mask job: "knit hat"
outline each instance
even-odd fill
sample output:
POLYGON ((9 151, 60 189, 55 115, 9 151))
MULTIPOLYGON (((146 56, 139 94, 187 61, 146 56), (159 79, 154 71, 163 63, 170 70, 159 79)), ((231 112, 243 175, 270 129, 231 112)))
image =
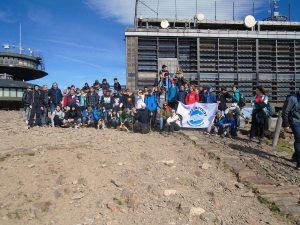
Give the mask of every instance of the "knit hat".
POLYGON ((213 88, 210 84, 208 87, 207 87, 208 92, 209 91, 213 88))
POLYGON ((217 113, 221 114, 223 113, 219 110, 217 110, 216 114, 219 114, 217 113))

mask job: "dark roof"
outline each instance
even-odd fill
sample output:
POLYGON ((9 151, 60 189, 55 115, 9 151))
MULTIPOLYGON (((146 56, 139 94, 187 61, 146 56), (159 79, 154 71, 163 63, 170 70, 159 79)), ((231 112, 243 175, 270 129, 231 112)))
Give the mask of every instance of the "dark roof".
POLYGON ((25 80, 25 81, 37 79, 41 78, 47 75, 48 75, 45 71, 39 70, 33 68, 25 67, 21 67, 15 66, 11 67, 6 65, 0 65, 0 74, 5 74, 3 73, 9 74, 14 76, 14 79, 19 80, 25 80))
POLYGON ((32 88, 34 88, 34 84, 29 83, 20 81, 5 79, 0 79, 0 87, 3 88, 25 88, 25 90, 28 86, 32 86, 32 88))

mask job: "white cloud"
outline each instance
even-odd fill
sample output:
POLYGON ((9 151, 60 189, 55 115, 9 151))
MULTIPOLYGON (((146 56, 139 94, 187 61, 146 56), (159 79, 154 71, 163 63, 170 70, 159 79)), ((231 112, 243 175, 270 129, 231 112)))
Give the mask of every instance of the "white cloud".
POLYGON ((41 7, 32 6, 31 9, 28 10, 27 15, 29 18, 31 20, 37 23, 44 25, 49 25, 52 19, 52 16, 45 8, 41 7))
POLYGON ((12 18, 13 14, 10 12, 8 12, 0 11, 0 20, 7 23, 13 23, 17 21, 17 20, 16 18, 12 18))
MULTIPOLYGON (((174 18, 177 11, 177 18, 182 19, 193 18, 196 13, 203 13, 206 19, 215 19, 215 1, 211 0, 197 0, 197 8, 195 0, 163 0, 165 1, 157 0, 140 0, 138 6, 138 16, 143 15, 144 18, 156 18, 158 12, 158 18, 174 18), (175 11, 175 1, 177 6, 175 11)), ((105 18, 111 18, 120 23, 127 25, 132 25, 134 21, 135 7, 135 0, 112 0, 108 1, 104 0, 83 0, 86 5, 91 9, 101 14, 105 18)), ((255 7, 255 13, 262 11, 262 8, 266 10, 266 16, 267 18, 268 0, 254 0, 250 1, 246 0, 234 0, 234 11, 235 19, 242 19, 246 16, 252 14, 254 1, 255 7)), ((233 1, 223 0, 217 0, 216 3, 217 20, 233 20, 233 1)))
POLYGON ((68 57, 59 55, 55 55, 55 57, 57 57, 65 59, 72 61, 78 62, 84 64, 88 65, 93 67, 102 68, 101 66, 89 63, 78 59, 68 57))

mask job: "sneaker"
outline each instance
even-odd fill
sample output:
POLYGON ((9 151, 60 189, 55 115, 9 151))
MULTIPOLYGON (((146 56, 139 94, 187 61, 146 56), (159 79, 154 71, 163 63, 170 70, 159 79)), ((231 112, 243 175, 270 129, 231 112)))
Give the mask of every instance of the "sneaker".
POLYGON ((83 124, 81 127, 82 128, 86 128, 83 124))
POLYGON ((259 139, 259 143, 260 145, 264 144, 264 140, 263 139, 259 139))
POLYGON ((252 144, 254 140, 253 139, 253 138, 249 140, 248 143, 248 144, 252 144))
POLYGON ((25 123, 28 124, 28 120, 26 120, 25 123))
POLYGON ((204 135, 209 135, 209 132, 204 132, 204 135))
POLYGON ((76 125, 73 127, 76 129, 79 127, 76 125))
POLYGON ((221 138, 224 138, 225 136, 224 132, 223 134, 220 135, 221 138))
POLYGON ((37 125, 35 127, 39 128, 41 126, 37 125))
POLYGON ((227 136, 229 137, 227 138, 232 138, 230 133, 229 132, 227 136))

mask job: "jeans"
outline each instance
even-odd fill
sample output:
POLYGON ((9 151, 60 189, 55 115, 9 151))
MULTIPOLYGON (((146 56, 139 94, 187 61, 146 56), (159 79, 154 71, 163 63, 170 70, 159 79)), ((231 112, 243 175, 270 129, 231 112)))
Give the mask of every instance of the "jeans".
POLYGON ((24 107, 25 109, 24 119, 25 121, 29 121, 31 112, 31 108, 30 110, 29 106, 24 107))
POLYGON ((294 158, 297 160, 297 167, 300 167, 300 122, 294 122, 291 124, 290 125, 293 132, 295 141, 294 140, 294 145, 295 153, 293 157, 294 158))
POLYGON ((169 126, 166 125, 165 127, 165 131, 168 132, 173 132, 175 131, 173 130, 178 131, 180 130, 180 126, 175 122, 171 122, 169 126))
POLYGON ((44 107, 42 111, 42 116, 41 121, 42 125, 47 125, 45 124, 49 121, 48 112, 48 107, 44 107))
POLYGON ((51 116, 52 114, 55 110, 56 106, 56 104, 52 103, 50 103, 50 106, 51 116))
MULTIPOLYGON (((85 123, 86 125, 89 120, 87 117, 82 117, 82 125, 85 126, 85 123)), ((95 121, 90 121, 90 124, 93 124, 94 122, 95 121)))
POLYGON ((214 126, 214 128, 212 128, 212 124, 213 125, 212 123, 207 129, 207 132, 211 134, 219 134, 219 130, 220 130, 218 126, 214 126))
POLYGON ((113 119, 109 121, 109 123, 112 127, 116 128, 119 124, 119 120, 117 119, 113 119))
POLYGON ((159 117, 160 130, 162 130, 166 122, 166 119, 160 118, 159 117))
POLYGON ((264 122, 262 123, 258 123, 257 120, 256 115, 258 114, 253 113, 252 116, 252 121, 250 133, 250 139, 252 139, 257 133, 260 139, 263 139, 264 138, 265 122, 266 119, 263 117, 264 122))

